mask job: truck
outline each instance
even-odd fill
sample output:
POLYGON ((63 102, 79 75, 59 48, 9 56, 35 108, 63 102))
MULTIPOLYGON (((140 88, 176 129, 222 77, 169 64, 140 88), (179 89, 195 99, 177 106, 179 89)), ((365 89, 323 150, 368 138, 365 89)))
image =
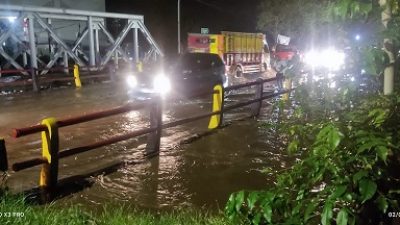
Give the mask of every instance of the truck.
POLYGON ((238 32, 222 31, 221 34, 210 34, 188 33, 188 45, 187 52, 198 52, 218 54, 224 62, 226 71, 229 77, 233 76, 237 78, 243 76, 243 74, 252 73, 258 73, 263 72, 269 69, 270 61, 269 63, 270 57, 265 35, 261 33, 250 33, 238 32))

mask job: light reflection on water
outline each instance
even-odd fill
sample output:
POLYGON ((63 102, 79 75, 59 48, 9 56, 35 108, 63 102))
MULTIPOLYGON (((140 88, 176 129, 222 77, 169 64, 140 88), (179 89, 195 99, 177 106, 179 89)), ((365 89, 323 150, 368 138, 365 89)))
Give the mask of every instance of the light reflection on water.
MULTIPOLYGON (((208 206, 212 209, 223 207, 230 193, 244 188, 249 189, 265 188, 273 182, 273 176, 259 172, 268 167, 275 171, 281 170, 291 159, 274 146, 274 137, 265 132, 261 125, 263 118, 260 118, 261 122, 246 120, 221 129, 210 135, 201 138, 190 144, 179 145, 180 141, 207 130, 208 120, 205 119, 163 131, 160 156, 144 160, 144 145, 147 137, 138 137, 89 152, 60 160, 60 178, 98 169, 122 161, 137 161, 137 164, 128 164, 112 174, 90 178, 94 182, 92 186, 71 196, 58 200, 57 205, 79 203, 89 207, 101 207, 104 203, 127 204, 147 208, 178 208, 192 206, 208 206)), ((41 93, 40 95, 20 96, 0 101, 1 108, 6 110, 0 111, 0 136, 5 136, 11 162, 39 156, 41 147, 38 134, 15 140, 7 136, 11 127, 21 127, 34 124, 47 116, 61 118, 88 113, 121 105, 131 100, 117 85, 100 84, 86 87, 79 92, 67 89, 41 93)), ((148 126, 149 113, 145 110, 141 110, 73 126, 60 129, 60 148, 64 149, 88 144, 148 126)), ((167 122, 192 116, 210 111, 210 99, 204 99, 184 103, 177 101, 164 105, 163 121, 167 122)), ((39 168, 35 168, 12 174, 7 183, 15 190, 28 189, 37 185, 39 168)), ((225 115, 225 119, 229 120, 249 115, 247 109, 225 115)), ((263 116, 271 113, 267 106, 263 111, 263 116)), ((229 100, 229 104, 238 100, 229 100)))

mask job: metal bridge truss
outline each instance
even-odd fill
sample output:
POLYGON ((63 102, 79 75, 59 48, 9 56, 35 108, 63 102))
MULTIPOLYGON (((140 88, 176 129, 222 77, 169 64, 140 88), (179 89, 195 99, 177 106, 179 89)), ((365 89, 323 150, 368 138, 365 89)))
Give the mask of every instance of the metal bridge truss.
POLYGON ((28 75, 27 71, 21 71, 27 67, 36 69, 41 68, 40 74, 46 74, 52 67, 57 66, 58 59, 63 58, 63 64, 68 66, 68 59, 71 58, 80 66, 92 70, 99 70, 104 68, 111 59, 114 59, 114 63, 118 66, 118 59, 121 58, 126 61, 133 59, 139 63, 139 44, 138 31, 140 30, 143 35, 150 45, 150 49, 144 58, 147 59, 163 55, 159 47, 144 24, 144 17, 140 15, 98 12, 68 9, 63 9, 39 7, 31 7, 0 4, 0 20, 10 20, 10 25, 0 30, 0 54, 6 61, 3 65, 3 69, 12 66, 23 74, 28 75), (52 26, 52 20, 63 21, 73 21, 77 23, 86 24, 86 26, 73 43, 69 43, 60 36, 52 26), (54 53, 50 57, 50 61, 46 63, 40 60, 37 55, 38 49, 38 45, 37 34, 39 30, 47 32, 49 36, 48 42, 56 46, 54 53), (105 24, 105 18, 121 19, 126 21, 126 25, 115 39, 105 25, 105 24), (130 30, 133 30, 133 57, 129 57, 124 51, 121 46, 123 42, 130 30), (11 55, 4 50, 3 43, 10 39, 24 47, 16 49, 11 55), (83 51, 82 44, 85 39, 87 40, 89 51, 83 51), (22 65, 16 61, 16 58, 22 55, 22 65), (100 31, 107 37, 104 39, 99 38, 100 31), (13 26, 13 24, 22 24, 22 26, 13 26), (31 62, 28 65, 28 56, 31 62), (105 41, 106 39, 108 43, 100 43, 105 41))

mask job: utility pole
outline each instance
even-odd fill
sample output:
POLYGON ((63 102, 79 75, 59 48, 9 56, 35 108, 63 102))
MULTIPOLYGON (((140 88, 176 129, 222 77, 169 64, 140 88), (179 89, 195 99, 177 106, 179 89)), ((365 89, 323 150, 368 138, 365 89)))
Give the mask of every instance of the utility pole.
MULTIPOLYGON (((389 58, 389 63, 390 63, 384 70, 384 95, 389 95, 393 93, 394 85, 394 75, 395 71, 394 69, 395 55, 394 57, 392 46, 393 46, 393 42, 392 40, 388 38, 384 38, 384 49, 387 54, 389 58)), ((392 16, 391 9, 391 5, 388 0, 379 0, 379 5, 384 9, 381 14, 381 19, 384 26, 387 29, 388 22, 390 21, 392 16)))
POLYGON ((180 1, 182 0, 178 0, 177 5, 177 18, 178 34, 177 32, 178 38, 177 37, 178 43, 178 54, 182 53, 181 52, 181 36, 180 32, 181 34, 180 23, 180 1))

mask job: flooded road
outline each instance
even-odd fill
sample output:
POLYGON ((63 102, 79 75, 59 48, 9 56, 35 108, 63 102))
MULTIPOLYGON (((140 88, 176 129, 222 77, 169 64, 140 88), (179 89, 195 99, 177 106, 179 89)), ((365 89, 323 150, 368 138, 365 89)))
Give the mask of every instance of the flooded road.
MULTIPOLYGON (((259 120, 250 119, 239 121, 186 144, 180 144, 181 141, 207 131, 208 119, 197 121, 163 131, 160 155, 147 160, 143 157, 146 138, 140 137, 60 160, 59 171, 59 179, 100 169, 122 161, 134 161, 135 163, 125 165, 113 173, 90 178, 92 184, 84 190, 59 200, 56 204, 72 204, 79 203, 90 208, 101 207, 104 203, 132 205, 136 207, 156 209, 160 208, 205 207, 212 209, 223 208, 230 193, 243 189, 257 189, 264 188, 273 183, 273 176, 262 172, 263 169, 282 170, 290 160, 276 145, 277 139, 262 127, 263 122, 271 113, 271 107, 265 106, 259 120)), ((10 165, 15 162, 40 156, 41 152, 40 133, 17 139, 9 137, 12 128, 33 125, 50 116, 61 119, 110 108, 134 101, 128 96, 124 85, 112 83, 93 84, 76 91, 70 88, 9 96, 0 96, 0 137, 5 137, 10 165)), ((116 135, 148 126, 149 114, 147 110, 142 110, 63 128, 59 130, 61 150, 88 144, 116 135)), ((167 102, 164 106, 163 121, 166 122, 184 118, 211 111, 211 99, 167 102)), ((11 172, 7 184, 15 192, 29 189, 38 185, 40 166, 15 173, 11 172)), ((226 121, 242 118, 249 115, 249 109, 245 108, 223 115, 226 121)), ((246 99, 228 99, 228 103, 246 99)))

